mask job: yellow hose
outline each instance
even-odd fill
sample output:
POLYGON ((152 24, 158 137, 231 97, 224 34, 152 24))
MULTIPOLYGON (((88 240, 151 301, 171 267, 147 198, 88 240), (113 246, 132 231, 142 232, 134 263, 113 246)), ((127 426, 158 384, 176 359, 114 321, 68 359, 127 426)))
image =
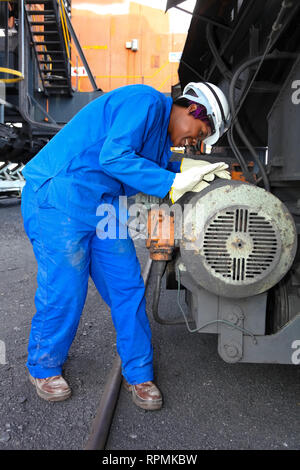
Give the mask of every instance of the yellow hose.
POLYGON ((0 78, 0 82, 9 83, 19 82, 20 81, 24 79, 24 78, 23 74, 19 71, 7 68, 1 67, 0 68, 0 73, 6 73, 17 76, 17 78, 4 79, 0 78))

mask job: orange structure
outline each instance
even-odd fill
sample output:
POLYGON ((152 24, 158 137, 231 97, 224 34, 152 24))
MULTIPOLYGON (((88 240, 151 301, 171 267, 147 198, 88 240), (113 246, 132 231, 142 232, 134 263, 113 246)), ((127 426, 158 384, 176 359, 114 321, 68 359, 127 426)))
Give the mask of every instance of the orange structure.
MULTIPOLYGON (((171 91, 171 86, 178 82, 177 70, 179 63, 179 58, 185 42, 188 25, 185 21, 190 20, 186 14, 182 13, 184 19, 175 21, 171 17, 172 13, 165 13, 166 0, 87 0, 72 0, 72 23, 98 86, 106 92, 124 85, 141 83, 150 85, 164 93, 171 91)), ((90 85, 75 48, 72 48, 72 85, 80 91, 90 91, 90 85)))

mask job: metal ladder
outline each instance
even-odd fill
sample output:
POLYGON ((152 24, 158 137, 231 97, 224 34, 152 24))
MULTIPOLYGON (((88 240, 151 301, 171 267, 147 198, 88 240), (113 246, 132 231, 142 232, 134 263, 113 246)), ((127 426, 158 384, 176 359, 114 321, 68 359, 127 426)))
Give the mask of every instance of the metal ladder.
POLYGON ((63 0, 24 0, 25 10, 25 14, 27 19, 35 55, 43 88, 46 95, 51 95, 55 94, 64 95, 72 95, 71 74, 71 68, 70 59, 71 55, 70 44, 70 37, 67 25, 66 17, 67 13, 64 5, 63 0))

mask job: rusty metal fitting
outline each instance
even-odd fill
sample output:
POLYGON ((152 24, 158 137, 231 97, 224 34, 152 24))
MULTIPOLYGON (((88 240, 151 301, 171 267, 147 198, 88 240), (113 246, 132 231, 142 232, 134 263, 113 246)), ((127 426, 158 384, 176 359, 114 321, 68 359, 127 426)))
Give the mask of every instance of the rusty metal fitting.
POLYGON ((158 261, 167 261, 172 259, 172 253, 175 245, 174 234, 174 213, 160 208, 154 208, 149 210, 148 215, 148 238, 146 242, 146 246, 149 250, 151 259, 158 261))
MULTIPOLYGON (((233 180, 246 181, 246 179, 240 166, 238 163, 232 163, 230 168, 231 178, 233 180)), ((254 162, 248 162, 247 165, 248 169, 251 174, 253 174, 254 168, 254 162)), ((254 180, 256 179, 256 175, 254 173, 254 180)))

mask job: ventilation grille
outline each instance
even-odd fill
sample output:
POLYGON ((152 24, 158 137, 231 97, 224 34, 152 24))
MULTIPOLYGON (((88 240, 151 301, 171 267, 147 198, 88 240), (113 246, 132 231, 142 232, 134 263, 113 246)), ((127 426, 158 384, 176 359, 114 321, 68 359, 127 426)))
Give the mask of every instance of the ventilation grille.
POLYGON ((204 255, 209 268, 218 275, 235 282, 252 282, 258 278, 263 278, 272 270, 274 265, 278 260, 280 248, 280 241, 272 223, 262 215, 247 209, 239 208, 231 211, 224 211, 216 216, 208 225, 205 231, 204 240, 204 255))

